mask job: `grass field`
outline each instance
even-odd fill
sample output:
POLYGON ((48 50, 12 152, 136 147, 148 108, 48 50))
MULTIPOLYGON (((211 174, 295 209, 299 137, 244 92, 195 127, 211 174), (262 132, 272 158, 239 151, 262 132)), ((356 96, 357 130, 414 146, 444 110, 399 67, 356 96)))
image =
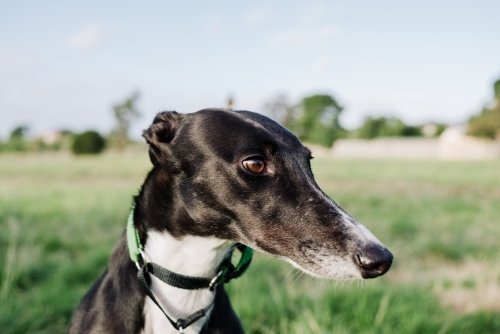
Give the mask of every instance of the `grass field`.
MULTIPOLYGON (((313 170, 320 185, 330 196, 372 231, 396 255, 393 267, 386 276, 376 280, 342 283, 309 278, 280 261, 259 254, 245 276, 227 286, 232 302, 248 333, 500 333, 500 162, 338 161, 318 158, 313 160, 313 170)), ((65 155, 0 155, 0 330, 2 334, 25 333, 63 333, 80 298, 104 269, 111 251, 124 228, 131 198, 135 194, 150 166, 146 152, 120 155, 110 154, 99 157, 76 158, 65 155)))

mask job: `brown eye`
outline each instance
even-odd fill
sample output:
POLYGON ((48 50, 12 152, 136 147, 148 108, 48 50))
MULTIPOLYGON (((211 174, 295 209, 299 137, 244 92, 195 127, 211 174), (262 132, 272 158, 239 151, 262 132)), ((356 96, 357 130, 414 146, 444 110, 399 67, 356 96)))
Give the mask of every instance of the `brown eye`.
POLYGON ((249 171, 253 173, 259 174, 263 172, 265 167, 265 164, 263 160, 254 158, 255 159, 250 159, 243 161, 243 166, 249 171))

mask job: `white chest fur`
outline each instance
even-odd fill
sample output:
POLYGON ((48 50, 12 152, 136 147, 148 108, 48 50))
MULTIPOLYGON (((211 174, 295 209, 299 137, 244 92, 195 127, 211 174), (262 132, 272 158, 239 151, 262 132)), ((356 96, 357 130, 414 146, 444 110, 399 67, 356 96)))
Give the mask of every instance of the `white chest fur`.
MULTIPOLYGON (((147 261, 155 263, 176 273, 189 276, 213 278, 216 274, 216 270, 233 243, 228 241, 212 238, 206 238, 190 236, 186 236, 181 239, 176 239, 166 232, 149 232, 145 248, 145 253, 147 261)), ((151 275, 152 281, 151 288, 154 295, 164 310, 174 321, 180 318, 184 318, 205 307, 211 303, 215 294, 207 289, 197 290, 186 290, 173 287, 168 285, 151 275)), ((162 312, 147 296, 144 305, 145 324, 143 334, 170 333, 179 333, 172 326, 162 312)), ((209 314, 184 330, 185 333, 199 333, 208 317, 209 314)))

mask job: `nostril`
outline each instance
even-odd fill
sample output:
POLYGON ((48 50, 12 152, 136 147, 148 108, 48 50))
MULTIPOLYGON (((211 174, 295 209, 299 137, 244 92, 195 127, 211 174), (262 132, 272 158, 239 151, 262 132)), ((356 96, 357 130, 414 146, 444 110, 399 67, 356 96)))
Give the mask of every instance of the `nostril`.
POLYGON ((361 257, 360 253, 357 253, 357 255, 358 265, 362 267, 364 266, 362 260, 361 261, 361 257))
POLYGON ((377 246, 366 247, 359 252, 356 252, 356 260, 357 264, 360 268, 361 273, 364 278, 372 278, 380 276, 386 273, 389 269, 392 263, 393 257, 391 253, 385 248, 377 246))
POLYGON ((357 257, 358 265, 366 269, 371 269, 382 270, 385 266, 383 261, 378 261, 365 257, 364 257, 359 253, 357 253, 357 257))
POLYGON ((377 268, 375 268, 377 271, 381 273, 385 271, 386 265, 385 263, 381 263, 377 268))

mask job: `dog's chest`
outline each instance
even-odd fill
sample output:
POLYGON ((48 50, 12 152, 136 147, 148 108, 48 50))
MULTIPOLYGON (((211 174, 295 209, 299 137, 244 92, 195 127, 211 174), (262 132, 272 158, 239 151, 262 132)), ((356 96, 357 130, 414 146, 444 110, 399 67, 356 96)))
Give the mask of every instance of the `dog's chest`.
MULTIPOLYGON (((219 264, 231 247, 232 243, 214 238, 206 238, 187 236, 179 240, 166 233, 150 232, 145 247, 147 261, 153 262, 174 272, 188 276, 201 277, 214 277, 219 264)), ((195 290, 187 290, 177 288, 167 285, 151 274, 151 289, 156 299, 171 318, 175 321, 179 318, 184 318, 204 308, 213 301, 214 293, 207 289, 195 290)), ((143 334, 178 333, 158 307, 146 296, 144 307, 145 326, 143 334)), ((210 315, 211 309, 207 315, 194 323, 183 331, 186 333, 199 333, 210 315)))
MULTIPOLYGON (((147 298, 146 297, 144 307, 145 327, 141 334, 170 334, 179 333, 179 331, 175 329, 157 306, 153 303, 151 299, 147 298)), ((194 334, 195 333, 200 333, 205 323, 210 315, 210 311, 205 317, 200 319, 184 330, 184 333, 194 334)), ((179 308, 190 309, 187 304, 178 304, 179 308)), ((200 302, 200 306, 197 310, 206 306, 206 304, 201 305, 201 301, 208 299, 204 298, 199 298, 200 302)), ((161 302, 163 307, 166 303, 161 302)), ((211 302, 209 298, 207 304, 211 302)))

